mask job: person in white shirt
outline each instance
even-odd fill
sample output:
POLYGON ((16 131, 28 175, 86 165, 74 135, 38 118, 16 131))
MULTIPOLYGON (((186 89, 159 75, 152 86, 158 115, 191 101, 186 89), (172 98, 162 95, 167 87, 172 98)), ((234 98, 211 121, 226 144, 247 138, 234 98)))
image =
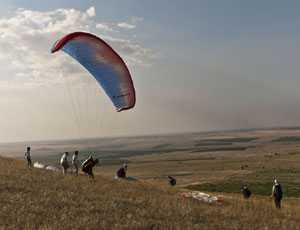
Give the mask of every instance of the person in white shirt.
POLYGON ((76 151, 75 151, 72 157, 72 164, 75 170, 75 175, 78 176, 78 170, 79 166, 78 153, 80 152, 76 151))
POLYGON ((62 156, 60 160, 60 163, 62 167, 63 171, 63 175, 65 175, 67 172, 68 167, 69 169, 68 156, 68 152, 65 152, 62 156))

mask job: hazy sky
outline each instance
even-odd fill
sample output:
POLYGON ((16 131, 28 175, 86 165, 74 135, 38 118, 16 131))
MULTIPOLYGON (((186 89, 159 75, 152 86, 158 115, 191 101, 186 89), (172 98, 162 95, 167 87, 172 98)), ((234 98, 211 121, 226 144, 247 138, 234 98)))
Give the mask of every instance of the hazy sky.
POLYGON ((291 126, 300 124, 300 89, 300 62, 300 24, 300 1, 254 0, 250 1, 196 0, 183 1, 175 0, 144 1, 140 0, 112 0, 108 1, 68 0, 35 1, 31 0, 3 0, 0 4, 0 63, 1 67, 0 90, 0 128, 0 142, 11 141, 129 135, 194 131, 274 126, 291 126), (108 42, 123 57, 131 72, 137 93, 137 104, 133 110, 117 113, 108 98, 89 74, 77 63, 62 52, 50 54, 52 44, 63 35, 74 31, 88 31, 96 34, 108 42))

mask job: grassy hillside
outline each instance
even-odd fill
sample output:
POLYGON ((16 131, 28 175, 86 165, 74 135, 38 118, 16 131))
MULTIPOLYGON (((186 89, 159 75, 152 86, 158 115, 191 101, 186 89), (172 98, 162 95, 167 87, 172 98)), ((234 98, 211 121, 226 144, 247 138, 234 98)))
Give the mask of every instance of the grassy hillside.
POLYGON ((205 204, 181 198, 175 188, 164 187, 141 181, 139 182, 117 181, 97 176, 94 183, 83 176, 75 177, 68 175, 63 178, 61 174, 35 169, 29 170, 24 166, 24 162, 10 159, 0 158, 0 229, 290 229, 300 229, 299 221, 300 217, 300 201, 292 198, 284 200, 283 209, 278 211, 273 208, 272 201, 267 197, 258 197, 247 201, 241 200, 238 196, 226 197, 224 206, 217 206, 205 204))

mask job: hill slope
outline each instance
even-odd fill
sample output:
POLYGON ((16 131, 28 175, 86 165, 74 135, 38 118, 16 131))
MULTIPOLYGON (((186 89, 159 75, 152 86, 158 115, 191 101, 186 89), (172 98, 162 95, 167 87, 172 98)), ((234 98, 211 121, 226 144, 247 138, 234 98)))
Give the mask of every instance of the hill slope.
POLYGON ((300 215, 300 201, 295 199, 284 201, 283 209, 278 211, 274 209, 270 200, 264 197, 250 200, 246 202, 236 197, 228 198, 223 206, 213 206, 180 198, 175 188, 160 187, 143 181, 139 182, 117 181, 97 176, 95 182, 90 181, 84 176, 75 177, 71 175, 63 177, 61 174, 37 169, 28 170, 25 166, 24 162, 0 157, 0 229, 300 229, 299 223, 300 215))

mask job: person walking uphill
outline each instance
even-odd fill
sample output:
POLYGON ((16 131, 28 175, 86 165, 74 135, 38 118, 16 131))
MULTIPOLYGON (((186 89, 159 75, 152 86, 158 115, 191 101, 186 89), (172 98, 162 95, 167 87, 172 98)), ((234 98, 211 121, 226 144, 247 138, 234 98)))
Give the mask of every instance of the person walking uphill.
POLYGON ((25 153, 25 157, 27 161, 27 165, 29 169, 30 168, 32 167, 31 152, 30 154, 31 149, 28 145, 27 150, 25 153))
POLYGON ((279 209, 281 208, 281 202, 283 194, 282 187, 278 181, 276 180, 278 179, 274 179, 274 184, 272 188, 272 196, 274 200, 275 207, 279 209))
POLYGON ((60 163, 62 167, 63 171, 63 175, 65 175, 67 172, 68 167, 69 169, 68 156, 68 152, 65 152, 62 156, 60 160, 60 163))

